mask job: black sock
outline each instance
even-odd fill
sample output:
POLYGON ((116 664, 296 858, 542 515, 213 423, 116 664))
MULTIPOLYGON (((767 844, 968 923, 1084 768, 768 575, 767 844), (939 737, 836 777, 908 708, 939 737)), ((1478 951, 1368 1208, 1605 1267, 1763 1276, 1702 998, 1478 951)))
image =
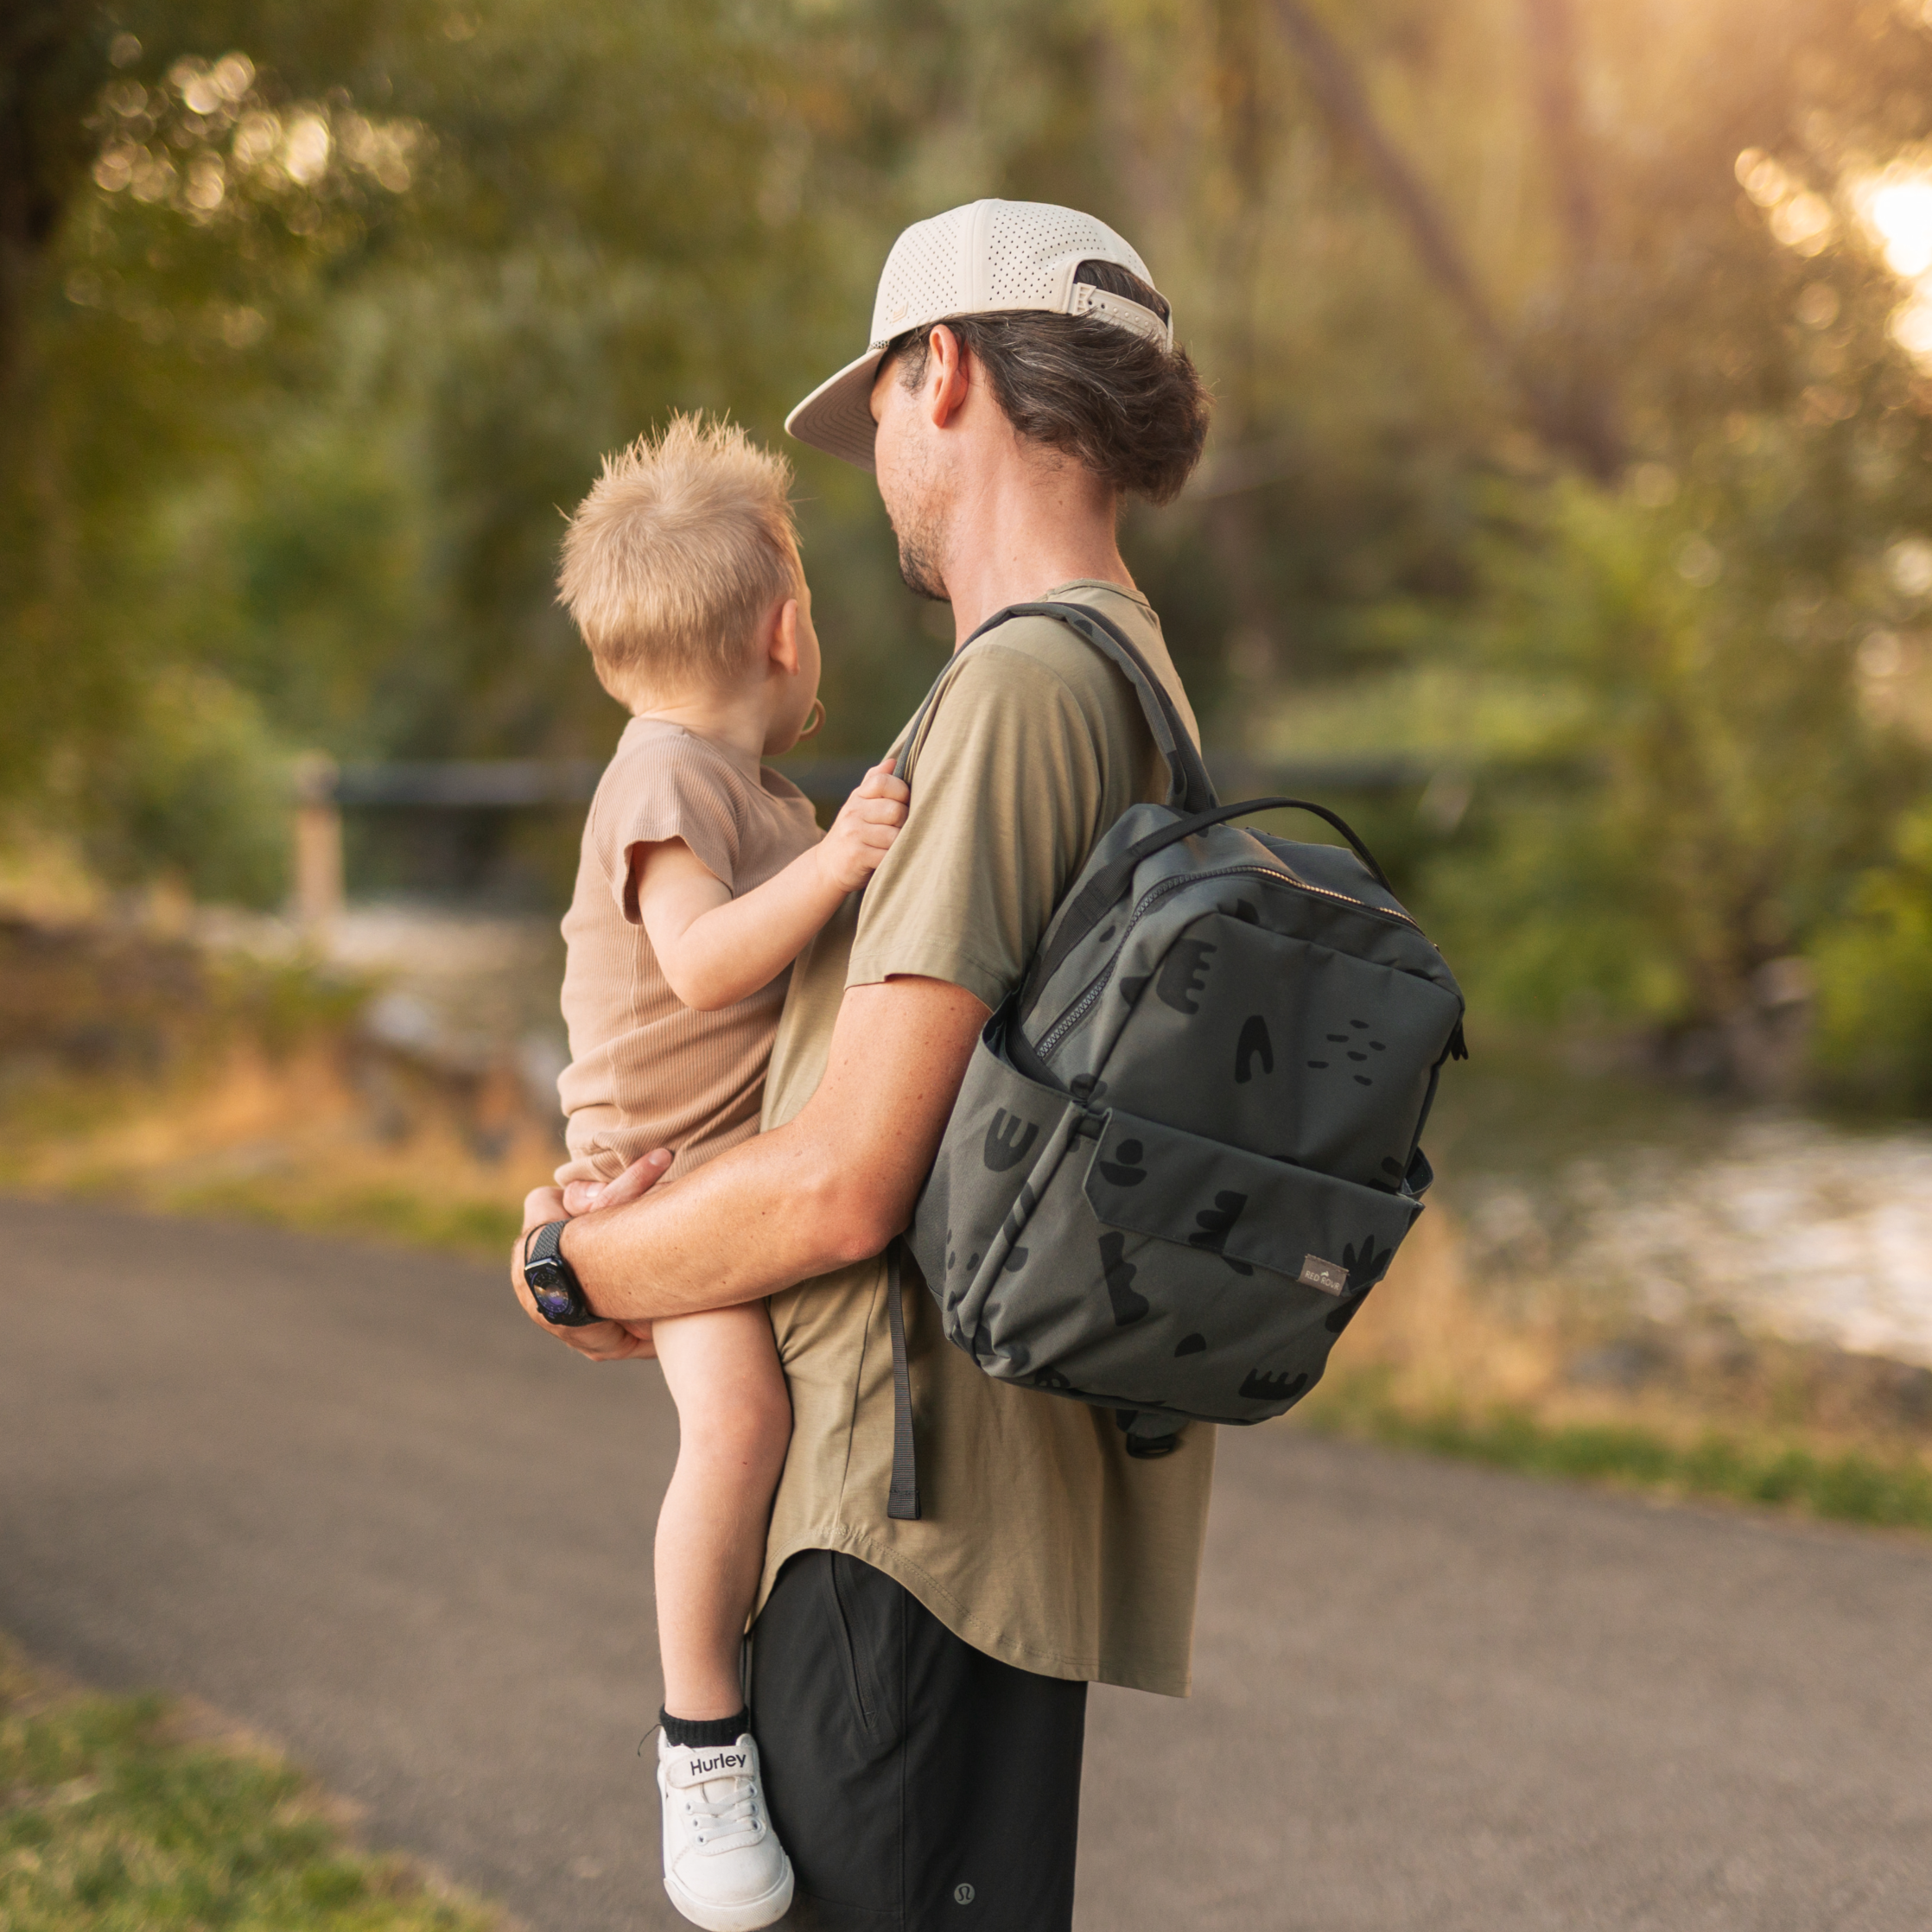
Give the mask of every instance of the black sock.
POLYGON ((748 1708, 727 1719, 696 1720, 676 1718, 661 1708, 659 1722, 666 1740, 673 1745, 699 1748, 721 1747, 734 1743, 751 1728, 748 1708))

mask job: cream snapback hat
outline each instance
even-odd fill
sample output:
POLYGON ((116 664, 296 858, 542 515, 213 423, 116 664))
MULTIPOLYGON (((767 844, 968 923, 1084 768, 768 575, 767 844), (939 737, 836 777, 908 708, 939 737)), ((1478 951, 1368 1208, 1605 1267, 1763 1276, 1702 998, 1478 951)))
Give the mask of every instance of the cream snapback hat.
POLYGON ((914 224, 903 232, 890 251, 879 283, 868 345, 864 353, 812 392, 787 417, 785 428, 797 439, 868 470, 874 467, 874 425, 869 405, 875 370, 893 341, 908 334, 955 315, 1026 311, 1094 316, 1172 346, 1173 325, 1141 304, 1074 279, 1083 263, 1115 264, 1152 286, 1153 279, 1138 253, 1105 224, 1079 211, 1048 204, 982 200, 914 224))

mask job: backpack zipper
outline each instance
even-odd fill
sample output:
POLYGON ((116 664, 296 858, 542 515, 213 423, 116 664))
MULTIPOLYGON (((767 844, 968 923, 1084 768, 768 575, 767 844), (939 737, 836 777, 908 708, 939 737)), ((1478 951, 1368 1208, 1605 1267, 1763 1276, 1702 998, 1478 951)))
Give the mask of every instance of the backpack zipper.
POLYGON ((1179 887, 1208 880, 1244 875, 1266 878, 1408 925, 1420 932, 1420 929, 1412 918, 1332 889, 1314 885, 1281 869, 1253 864, 1179 875, 1154 885, 1136 903, 1114 952, 1095 978, 1033 1050, 1042 1063, 1050 1059, 1060 1043, 1101 998, 1137 923, 1159 900, 1179 887))

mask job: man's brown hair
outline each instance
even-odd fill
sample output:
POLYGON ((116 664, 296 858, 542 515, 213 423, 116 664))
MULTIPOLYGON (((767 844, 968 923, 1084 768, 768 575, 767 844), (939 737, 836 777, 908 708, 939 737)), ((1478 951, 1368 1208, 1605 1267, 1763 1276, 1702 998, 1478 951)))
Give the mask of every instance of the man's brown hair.
POLYGON ((678 413, 658 436, 645 435, 604 461, 602 474, 574 513, 564 541, 559 594, 587 641, 600 681, 622 702, 648 691, 724 683, 745 672, 759 625, 777 601, 797 594, 803 582, 789 493, 793 473, 785 457, 753 442, 738 425, 678 413))
MULTIPOLYGON (((944 322, 986 371, 995 398, 1020 435, 1074 458, 1116 491, 1165 505, 1178 495, 1200 460, 1211 413, 1211 400, 1185 350, 1092 316, 1021 312, 947 317, 944 322)), ((1138 302, 1166 321, 1170 312, 1164 298, 1141 279, 1115 264, 1088 261, 1077 270, 1076 280, 1138 302)), ((933 323, 894 348, 904 386, 916 391, 926 372, 933 323)))

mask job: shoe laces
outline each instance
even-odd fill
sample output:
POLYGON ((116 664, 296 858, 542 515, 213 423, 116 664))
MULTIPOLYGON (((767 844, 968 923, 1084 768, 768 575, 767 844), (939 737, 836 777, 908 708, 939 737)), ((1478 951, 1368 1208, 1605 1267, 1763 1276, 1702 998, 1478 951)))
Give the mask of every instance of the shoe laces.
POLYGON ((754 1780, 746 1774, 711 1778, 698 1785, 683 1789, 683 1808, 692 1822, 692 1835, 696 1846, 710 1853, 735 1848, 739 1844, 753 1841, 764 1828, 758 1814, 754 1780), (723 1793, 711 1795, 722 1786, 723 1793))

